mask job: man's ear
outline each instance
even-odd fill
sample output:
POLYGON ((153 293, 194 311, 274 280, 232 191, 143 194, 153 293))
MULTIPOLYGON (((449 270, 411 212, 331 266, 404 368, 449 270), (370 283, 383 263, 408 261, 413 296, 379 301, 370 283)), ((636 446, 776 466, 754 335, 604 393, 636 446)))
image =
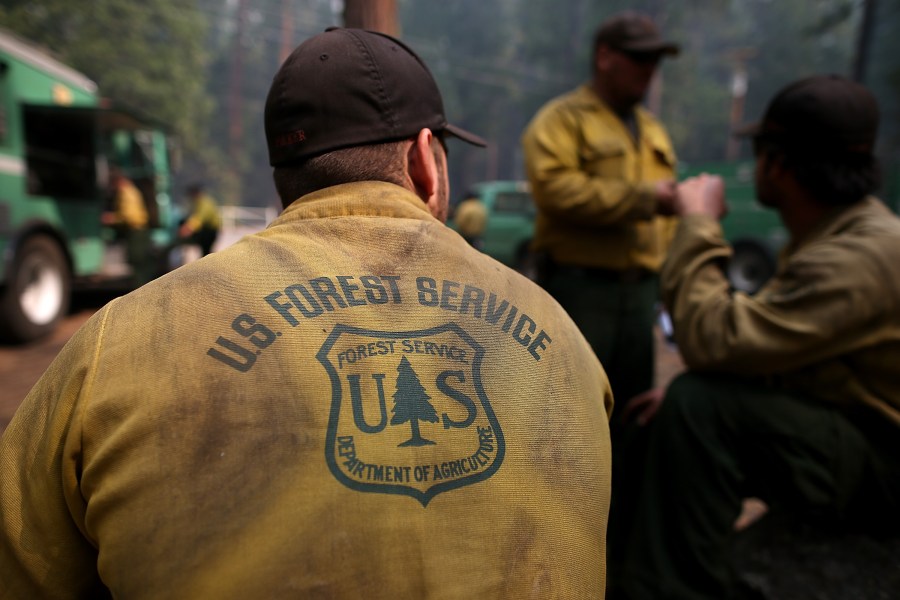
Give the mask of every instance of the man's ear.
POLYGON ((790 171, 786 168, 785 161, 785 157, 783 153, 773 149, 770 149, 763 152, 763 155, 759 158, 764 161, 764 166, 767 174, 772 177, 779 177, 790 171))
POLYGON ((424 128, 418 133, 413 144, 409 147, 407 156, 408 174, 412 184, 413 190, 430 208, 432 203, 436 201, 439 189, 439 173, 435 155, 432 149, 432 142, 434 135, 430 129, 424 128))
POLYGON ((608 70, 614 58, 614 53, 610 47, 605 45, 600 45, 596 50, 594 57, 594 69, 599 72, 604 72, 608 70))

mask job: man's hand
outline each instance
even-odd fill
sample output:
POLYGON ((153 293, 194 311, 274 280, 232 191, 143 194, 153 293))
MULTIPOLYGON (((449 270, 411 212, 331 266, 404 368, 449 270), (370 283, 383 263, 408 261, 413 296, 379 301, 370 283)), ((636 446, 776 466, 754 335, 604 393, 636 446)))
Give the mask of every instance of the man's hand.
POLYGON ((693 214, 703 214, 719 220, 727 214, 727 206, 725 200, 725 194, 724 183, 721 177, 704 173, 698 176, 686 179, 678 185, 675 203, 675 214, 682 216, 693 214))
POLYGON ((655 192, 657 203, 657 213, 661 215, 670 216, 675 214, 675 207, 677 192, 677 183, 673 180, 661 180, 655 183, 655 192))
POLYGON ((624 406, 622 418, 627 421, 633 414, 638 425, 642 426, 647 424, 655 415, 658 411, 663 401, 665 394, 665 388, 654 388, 631 398, 624 406))

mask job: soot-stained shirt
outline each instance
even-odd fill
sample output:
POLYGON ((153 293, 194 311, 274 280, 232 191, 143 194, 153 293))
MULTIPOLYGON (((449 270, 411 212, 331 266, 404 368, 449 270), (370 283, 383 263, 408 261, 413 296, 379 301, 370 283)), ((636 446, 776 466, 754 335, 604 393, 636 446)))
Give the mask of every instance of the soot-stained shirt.
POLYGON ((312 596, 390 598, 598 598, 604 593, 604 543, 610 488, 608 417, 613 403, 605 373, 576 327, 556 302, 532 282, 468 246, 460 236, 432 217, 418 197, 395 185, 371 182, 333 187, 299 199, 263 231, 167 275, 105 306, 73 337, 23 403, 0 442, 0 598, 80 598, 109 593, 118 598, 290 598, 312 596))

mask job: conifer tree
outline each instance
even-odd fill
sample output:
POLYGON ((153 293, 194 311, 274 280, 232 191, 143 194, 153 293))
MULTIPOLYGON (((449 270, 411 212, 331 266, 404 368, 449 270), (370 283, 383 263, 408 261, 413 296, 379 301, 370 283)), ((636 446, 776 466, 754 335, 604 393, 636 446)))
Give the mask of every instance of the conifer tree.
POLYGON ((415 446, 432 445, 436 443, 420 436, 419 421, 438 422, 438 416, 433 405, 429 402, 430 398, 407 358, 403 356, 397 368, 398 374, 396 382, 396 390, 393 395, 394 403, 392 413, 391 426, 410 422, 412 434, 410 439, 400 444, 400 446, 415 446))

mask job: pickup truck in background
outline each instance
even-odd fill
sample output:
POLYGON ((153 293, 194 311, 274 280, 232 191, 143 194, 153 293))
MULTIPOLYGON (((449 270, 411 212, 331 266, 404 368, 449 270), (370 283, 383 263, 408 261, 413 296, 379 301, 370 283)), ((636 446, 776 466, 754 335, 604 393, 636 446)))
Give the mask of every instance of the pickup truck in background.
MULTIPOLYGON (((727 275, 734 289, 754 294, 774 273, 778 254, 787 240, 787 234, 775 211, 762 206, 756 201, 753 178, 754 162, 750 160, 735 162, 708 162, 683 165, 679 171, 679 179, 705 172, 722 176, 725 181, 729 212, 722 222, 725 235, 734 248, 734 257, 727 267, 727 275)), ((471 187, 467 197, 476 196, 486 205, 488 217, 481 251, 532 278, 536 275, 534 258, 530 246, 533 235, 536 210, 528 182, 514 180, 483 181, 471 187)), ((454 226, 452 217, 448 225, 454 226)))
MULTIPOLYGON (((530 246, 533 235, 536 211, 528 182, 513 180, 497 180, 477 183, 469 189, 466 198, 475 197, 479 198, 485 206, 488 216, 483 238, 482 252, 532 278, 536 275, 530 246)), ((452 216, 447 224, 454 228, 452 216)))

